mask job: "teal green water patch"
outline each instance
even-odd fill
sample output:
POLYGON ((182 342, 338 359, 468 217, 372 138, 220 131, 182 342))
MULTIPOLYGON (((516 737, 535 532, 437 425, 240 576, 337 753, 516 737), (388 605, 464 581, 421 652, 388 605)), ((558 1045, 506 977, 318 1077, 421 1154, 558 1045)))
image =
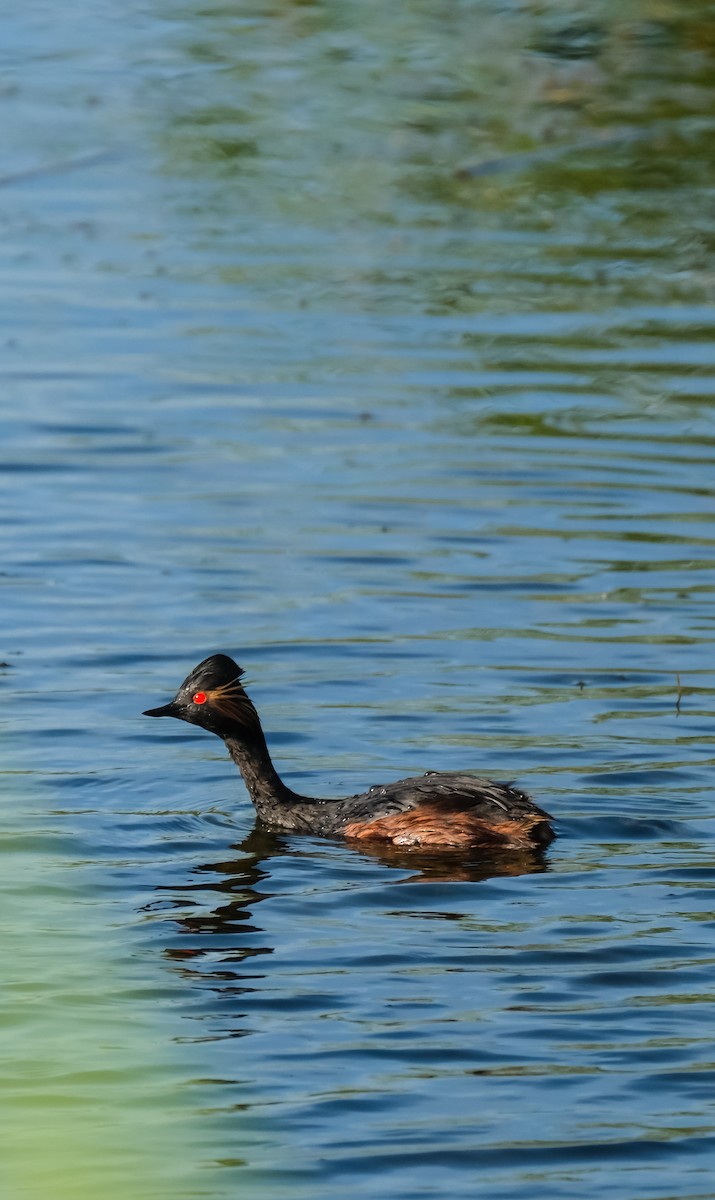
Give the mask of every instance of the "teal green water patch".
POLYGON ((0 1116, 3 1133, 3 1196, 8 1200, 141 1197, 146 1200, 217 1194, 201 1176, 209 1122, 198 1114, 193 1080, 202 1074, 192 1042, 177 1042, 181 1024, 171 977, 134 953, 127 930, 105 896, 99 896, 84 865, 75 858, 71 838, 59 828, 61 821, 23 833, 8 827, 24 810, 28 825, 39 820, 37 810, 11 781, 0 819, 0 948, 3 984, 0 993, 0 1053, 3 1081, 0 1116))

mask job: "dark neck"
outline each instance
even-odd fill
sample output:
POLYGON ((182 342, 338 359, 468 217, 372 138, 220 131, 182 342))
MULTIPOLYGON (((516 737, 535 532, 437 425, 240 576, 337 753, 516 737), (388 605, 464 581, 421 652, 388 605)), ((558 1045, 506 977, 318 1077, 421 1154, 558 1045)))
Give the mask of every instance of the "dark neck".
POLYGON ((226 736, 224 740, 231 757, 238 767, 259 817, 267 818, 274 812, 276 804, 292 804, 303 799, 284 784, 273 765, 262 730, 258 724, 251 731, 248 737, 242 730, 240 736, 226 736))

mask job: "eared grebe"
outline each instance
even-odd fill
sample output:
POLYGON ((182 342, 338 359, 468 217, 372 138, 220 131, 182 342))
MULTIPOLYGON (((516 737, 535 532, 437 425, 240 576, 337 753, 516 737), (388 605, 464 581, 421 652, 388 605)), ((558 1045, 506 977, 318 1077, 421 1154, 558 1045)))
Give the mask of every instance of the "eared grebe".
POLYGON ((273 765, 256 710, 240 682, 243 671, 230 657, 220 654, 209 656, 191 671, 170 703, 143 713, 153 717, 171 716, 199 726, 223 739, 229 753, 240 770, 260 821, 277 830, 380 842, 402 847, 417 847, 449 850, 479 846, 506 849, 542 848, 554 838, 547 813, 535 805, 527 795, 510 785, 456 772, 434 772, 370 788, 367 792, 341 799, 319 799, 296 794, 282 782, 273 765))

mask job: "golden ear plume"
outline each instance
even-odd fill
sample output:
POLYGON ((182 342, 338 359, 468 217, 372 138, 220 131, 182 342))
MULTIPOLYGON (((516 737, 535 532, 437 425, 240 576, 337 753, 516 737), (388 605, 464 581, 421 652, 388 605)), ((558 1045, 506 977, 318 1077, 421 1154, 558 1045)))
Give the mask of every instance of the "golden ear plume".
POLYGON ((229 719, 243 725, 251 725, 256 723, 258 719, 253 705, 240 683, 240 676, 213 689, 206 689, 207 701, 216 712, 229 719))

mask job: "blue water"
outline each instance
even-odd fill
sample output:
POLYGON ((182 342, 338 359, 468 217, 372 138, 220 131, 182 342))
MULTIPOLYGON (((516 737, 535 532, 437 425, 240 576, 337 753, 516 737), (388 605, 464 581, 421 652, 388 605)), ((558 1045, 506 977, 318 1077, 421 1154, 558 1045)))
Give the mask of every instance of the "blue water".
POLYGON ((8 138, 1 178, 0 653, 6 730, 0 831, 5 1180, 7 1200, 266 1196, 273 1200, 443 1197, 692 1200, 715 1197, 712 1030, 715 471, 711 28, 715 7, 619 15, 604 3, 554 10, 418 1, 398 7, 330 4, 193 8, 188 3, 34 10, 7 22, 1 98, 8 138), (241 781, 218 741, 191 727, 142 720, 141 711, 168 698, 194 662, 219 649, 242 663, 279 769, 296 789, 334 796, 427 769, 471 769, 526 786, 553 815, 559 836, 546 854, 449 860, 377 853, 257 830, 241 781))

